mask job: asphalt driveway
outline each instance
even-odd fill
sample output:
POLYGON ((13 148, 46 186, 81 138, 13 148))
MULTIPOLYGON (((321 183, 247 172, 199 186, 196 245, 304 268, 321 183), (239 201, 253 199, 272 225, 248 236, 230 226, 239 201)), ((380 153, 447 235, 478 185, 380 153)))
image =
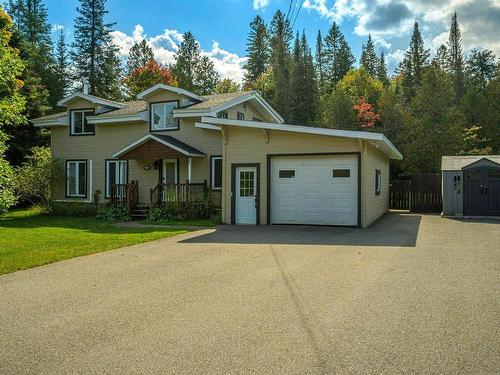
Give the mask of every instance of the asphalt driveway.
POLYGON ((435 373, 494 374, 500 367, 500 223, 442 219, 438 216, 388 215, 368 229, 305 227, 221 227, 57 263, 0 277, 0 374, 118 374, 279 373, 288 374, 435 373))

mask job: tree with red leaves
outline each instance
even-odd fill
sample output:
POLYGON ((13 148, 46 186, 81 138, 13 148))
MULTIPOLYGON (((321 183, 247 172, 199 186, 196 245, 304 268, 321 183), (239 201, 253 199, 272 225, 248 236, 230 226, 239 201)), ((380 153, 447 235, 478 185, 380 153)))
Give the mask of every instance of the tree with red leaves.
POLYGON ((361 98, 358 104, 353 106, 354 109, 358 111, 357 117, 360 124, 362 128, 375 128, 375 122, 380 119, 380 115, 376 114, 372 109, 373 108, 371 104, 367 102, 364 98, 361 98))
POLYGON ((178 86, 177 81, 169 68, 161 65, 155 60, 151 59, 143 66, 135 69, 125 78, 124 82, 129 91, 129 96, 134 97, 139 93, 156 84, 163 83, 172 86, 178 86))

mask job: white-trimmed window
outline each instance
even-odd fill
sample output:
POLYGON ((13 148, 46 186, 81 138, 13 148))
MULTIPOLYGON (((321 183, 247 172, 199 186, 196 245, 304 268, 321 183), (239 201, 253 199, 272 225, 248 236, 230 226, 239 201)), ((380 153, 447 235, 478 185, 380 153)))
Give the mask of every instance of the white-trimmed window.
POLYGON ((239 112, 238 110, 237 115, 237 120, 243 121, 244 119, 245 121, 245 114, 243 112, 239 112))
POLYGON ((66 193, 67 197, 86 197, 87 193, 87 160, 67 160, 66 163, 66 193))
POLYGON ((221 190, 222 188, 222 157, 220 156, 212 156, 211 161, 211 188, 214 190, 221 190))
POLYGON ((375 172, 375 193, 376 195, 380 195, 381 193, 382 180, 381 179, 381 171, 377 169, 375 172))
POLYGON ((71 135, 95 135, 95 124, 89 124, 87 120, 87 116, 91 116, 94 114, 94 110, 90 109, 85 109, 81 110, 71 110, 71 135))
POLYGON ((115 184, 126 184, 128 181, 128 161, 124 160, 106 160, 105 165, 106 180, 105 183, 105 197, 108 198, 111 196, 111 186, 115 184))
POLYGON ((217 117, 223 119, 228 119, 228 112, 226 111, 221 111, 217 113, 217 117))
POLYGON ((173 109, 178 108, 180 102, 176 101, 168 101, 170 102, 152 103, 151 106, 151 117, 150 115, 151 130, 160 130, 179 129, 179 124, 178 119, 173 117, 173 109))

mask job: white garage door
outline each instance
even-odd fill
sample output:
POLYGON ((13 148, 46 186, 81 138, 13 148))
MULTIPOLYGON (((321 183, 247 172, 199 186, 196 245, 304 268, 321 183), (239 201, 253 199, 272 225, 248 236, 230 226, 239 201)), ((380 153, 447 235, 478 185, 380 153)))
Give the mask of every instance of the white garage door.
POLYGON ((358 156, 346 155, 330 157, 273 157, 271 164, 271 223, 276 224, 303 224, 356 226, 358 222, 358 156))

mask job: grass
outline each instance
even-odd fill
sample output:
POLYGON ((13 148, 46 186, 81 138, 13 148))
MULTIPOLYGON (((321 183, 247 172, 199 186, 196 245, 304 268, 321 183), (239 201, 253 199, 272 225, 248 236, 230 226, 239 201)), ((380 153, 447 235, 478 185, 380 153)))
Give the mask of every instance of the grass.
POLYGON ((183 226, 193 226, 208 227, 212 227, 220 224, 220 222, 216 220, 210 219, 194 219, 192 220, 162 220, 153 222, 147 221, 142 221, 141 224, 158 225, 169 225, 182 227, 183 226))
POLYGON ((8 273, 43 265, 70 258, 102 252, 122 247, 168 237, 187 232, 186 230, 165 228, 125 228, 97 222, 93 217, 73 217, 44 215, 40 209, 30 209, 14 210, 0 217, 0 274, 8 273))

